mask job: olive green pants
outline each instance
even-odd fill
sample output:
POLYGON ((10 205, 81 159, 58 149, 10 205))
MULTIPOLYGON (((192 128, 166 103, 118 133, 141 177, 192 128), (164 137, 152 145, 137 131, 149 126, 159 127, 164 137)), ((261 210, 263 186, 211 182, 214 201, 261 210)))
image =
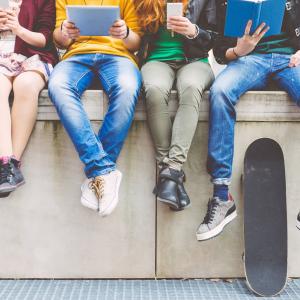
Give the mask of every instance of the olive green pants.
POLYGON ((167 163, 171 167, 177 169, 181 169, 187 157, 197 126, 199 115, 199 107, 204 91, 209 88, 213 81, 214 77, 210 64, 198 61, 187 64, 169 62, 151 61, 142 66, 142 71, 146 101, 147 115, 149 126, 156 150, 156 156, 158 163, 163 162, 167 163), (175 85, 178 92, 179 106, 173 124, 168 109, 168 104, 170 93, 176 81, 175 85))

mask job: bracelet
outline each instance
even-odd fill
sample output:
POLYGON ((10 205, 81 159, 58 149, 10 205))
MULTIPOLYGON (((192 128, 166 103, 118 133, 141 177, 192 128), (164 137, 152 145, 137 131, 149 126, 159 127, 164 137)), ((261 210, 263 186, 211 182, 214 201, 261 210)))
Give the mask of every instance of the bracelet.
POLYGON ((122 39, 127 39, 130 33, 130 29, 127 25, 127 31, 126 36, 122 39))
POLYGON ((241 56, 237 54, 234 48, 232 48, 232 50, 233 54, 237 57, 235 58, 240 58, 241 56))
POLYGON ((191 36, 186 35, 186 38, 192 40, 196 38, 197 38, 198 34, 199 36, 200 31, 199 27, 196 23, 195 25, 196 31, 195 35, 191 37, 191 36))

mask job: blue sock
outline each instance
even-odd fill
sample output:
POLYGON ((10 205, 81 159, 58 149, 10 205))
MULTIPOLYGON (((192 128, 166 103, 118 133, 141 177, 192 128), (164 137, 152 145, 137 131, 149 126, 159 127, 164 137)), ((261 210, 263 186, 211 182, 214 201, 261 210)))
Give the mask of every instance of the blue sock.
POLYGON ((213 197, 217 197, 221 200, 224 201, 228 201, 229 187, 226 185, 214 185, 213 197))

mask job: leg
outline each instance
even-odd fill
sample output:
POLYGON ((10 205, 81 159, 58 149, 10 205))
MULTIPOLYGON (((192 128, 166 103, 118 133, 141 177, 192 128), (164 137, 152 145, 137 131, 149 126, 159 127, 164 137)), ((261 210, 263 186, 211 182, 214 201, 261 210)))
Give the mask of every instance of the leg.
POLYGON ((12 84, 11 80, 7 77, 1 74, 0 75, 0 157, 3 156, 11 156, 13 153, 12 145, 11 130, 11 118, 10 114, 9 101, 8 101, 10 93, 12 88, 12 84))
POLYGON ((40 74, 33 72, 25 72, 16 77, 13 83, 14 99, 12 110, 12 135, 13 153, 19 161, 26 146, 30 136, 35 123, 36 119, 38 104, 38 97, 40 92, 43 88, 45 86, 45 82, 40 74), (26 90, 26 93, 23 92, 26 90))
POLYGON ((194 62, 183 67, 178 71, 177 78, 177 88, 179 95, 179 107, 174 121, 172 135, 172 141, 168 157, 169 165, 180 170, 187 157, 195 131, 197 127, 199 116, 199 108, 203 93, 212 83, 214 76, 209 64, 201 62, 194 62))
POLYGON ((86 177, 90 178, 105 174, 115 169, 115 165, 108 157, 101 144, 98 140, 94 132, 89 119, 83 107, 81 100, 82 93, 89 87, 94 77, 91 67, 94 61, 94 55, 90 54, 86 55, 76 55, 58 64, 51 75, 49 83, 49 94, 51 99, 55 106, 63 124, 71 139, 81 159, 85 166, 86 177))
POLYGON ((232 166, 234 147, 234 129, 236 118, 236 114, 235 107, 241 95, 251 89, 260 89, 266 86, 268 75, 271 69, 270 59, 266 56, 260 55, 250 55, 231 62, 226 68, 217 78, 210 91, 210 111, 209 130, 208 153, 208 169, 214 183, 224 185, 229 185, 232 171, 232 166))
POLYGON ((141 76, 138 69, 128 58, 110 55, 103 55, 103 60, 99 67, 98 74, 103 87, 109 98, 109 106, 100 131, 99 132, 99 139, 103 145, 104 150, 108 155, 110 160, 115 163, 119 155, 132 122, 134 116, 135 106, 138 98, 141 85, 141 76))
MULTIPOLYGON (((273 79, 278 85, 281 88, 286 91, 294 102, 299 106, 300 106, 300 66, 291 68, 287 66, 287 67, 280 71, 275 74, 274 73, 273 79)), ((289 61, 289 57, 287 60, 287 65, 289 61)))
POLYGON ((169 97, 175 78, 175 72, 167 63, 156 61, 152 61, 145 64, 142 68, 142 73, 143 77, 146 102, 147 116, 149 126, 156 150, 156 157, 158 162, 162 161, 168 154, 170 147, 171 140, 172 124, 168 108, 168 103, 169 97))

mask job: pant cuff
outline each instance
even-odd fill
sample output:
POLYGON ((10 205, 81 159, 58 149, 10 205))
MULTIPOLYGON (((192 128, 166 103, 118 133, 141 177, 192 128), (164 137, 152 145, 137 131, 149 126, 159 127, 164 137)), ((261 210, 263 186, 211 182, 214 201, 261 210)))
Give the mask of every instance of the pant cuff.
POLYGON ((95 170, 87 175, 87 178, 96 178, 94 177, 105 175, 111 172, 116 170, 116 166, 112 167, 111 167, 101 170, 95 170))
POLYGON ((181 171, 182 169, 182 164, 180 163, 175 162, 166 157, 161 161, 164 163, 168 165, 169 167, 178 171, 181 171))
POLYGON ((231 183, 231 179, 229 178, 213 178, 215 179, 211 179, 211 182, 215 185, 225 185, 229 186, 231 183))

